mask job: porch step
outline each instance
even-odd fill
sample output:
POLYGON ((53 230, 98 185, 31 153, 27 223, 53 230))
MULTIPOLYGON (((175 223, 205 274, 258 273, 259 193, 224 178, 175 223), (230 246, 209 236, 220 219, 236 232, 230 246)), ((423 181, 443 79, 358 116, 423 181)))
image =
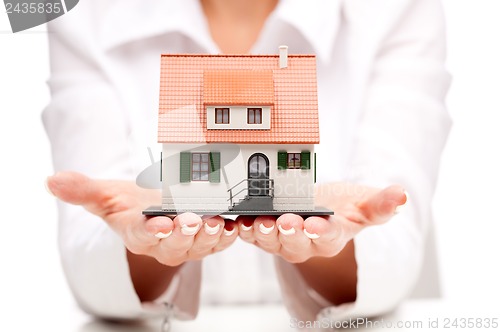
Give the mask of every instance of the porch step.
POLYGON ((273 211, 273 198, 270 196, 248 196, 237 203, 233 204, 232 211, 273 211))

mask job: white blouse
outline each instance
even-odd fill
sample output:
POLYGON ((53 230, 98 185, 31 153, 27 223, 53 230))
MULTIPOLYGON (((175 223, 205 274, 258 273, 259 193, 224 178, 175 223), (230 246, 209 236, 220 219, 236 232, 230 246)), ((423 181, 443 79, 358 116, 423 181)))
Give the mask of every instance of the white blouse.
MULTIPOLYGON (((451 79, 444 68, 445 50, 444 22, 439 0, 282 0, 267 21, 251 53, 277 53, 279 44, 289 45, 289 53, 312 53, 317 55, 321 145, 317 146, 319 182, 346 181, 381 187, 391 184, 402 184, 410 194, 410 200, 402 211, 386 224, 364 230, 355 239, 358 274, 357 299, 355 303, 333 307, 307 286, 293 266, 238 240, 233 247, 203 260, 203 278, 199 261, 185 264, 164 296, 153 303, 140 303, 130 278, 124 245, 119 237, 103 222, 80 207, 59 202, 59 242, 62 261, 68 282, 82 309, 99 316, 118 318, 146 317, 163 311, 162 301, 172 302, 177 318, 192 318, 196 313, 200 298, 205 303, 258 303, 284 300, 292 315, 301 319, 342 318, 380 314, 392 309, 412 292, 422 272, 427 235, 432 224, 431 201, 435 187, 440 155, 450 127, 450 120, 443 101, 451 79)), ((147 147, 153 148, 159 158, 160 145, 156 141, 160 53, 220 53, 211 37, 198 0, 169 1, 85 0, 69 13, 49 24, 51 67, 50 84, 52 99, 43 114, 43 121, 51 142, 55 170, 74 170, 95 178, 124 179, 134 180, 136 175, 150 164, 147 147)))

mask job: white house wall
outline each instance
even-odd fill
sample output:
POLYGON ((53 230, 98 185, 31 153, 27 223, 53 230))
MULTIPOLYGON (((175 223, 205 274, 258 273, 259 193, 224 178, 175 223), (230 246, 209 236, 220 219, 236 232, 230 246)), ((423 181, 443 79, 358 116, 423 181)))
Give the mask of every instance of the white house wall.
POLYGON ((270 111, 271 113, 270 106, 207 106, 207 129, 257 129, 261 130, 270 129, 270 111), (262 124, 247 124, 247 108, 253 108, 262 108, 262 124), (215 108, 229 108, 229 124, 215 124, 215 108))
MULTIPOLYGON (((241 145, 231 144, 163 144, 162 178, 163 182, 163 209, 172 209, 184 211, 199 210, 210 210, 216 212, 226 211, 230 203, 228 190, 234 186, 242 180, 247 179, 248 163, 249 158, 255 153, 263 153, 269 160, 269 178, 274 180, 274 210, 314 210, 314 145, 295 145, 291 144, 261 145, 245 144, 241 145), (188 152, 220 152, 221 160, 220 183, 212 183, 203 181, 194 181, 187 183, 180 183, 180 152, 188 152), (277 151, 283 151, 299 153, 306 150, 311 152, 311 166, 309 170, 295 169, 278 170, 277 151)), ((235 197, 236 202, 248 193, 244 191, 235 197)), ((233 190, 233 194, 245 187, 244 183, 233 190)))

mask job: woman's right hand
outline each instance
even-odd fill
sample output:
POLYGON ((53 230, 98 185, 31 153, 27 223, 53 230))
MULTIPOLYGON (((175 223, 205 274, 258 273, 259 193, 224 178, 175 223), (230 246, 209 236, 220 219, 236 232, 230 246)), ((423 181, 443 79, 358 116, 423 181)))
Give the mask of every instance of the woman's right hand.
POLYGON ((151 256, 162 264, 168 266, 177 266, 187 261, 200 259, 229 247, 236 239, 238 235, 238 227, 233 221, 226 222, 219 216, 201 217, 192 213, 185 213, 172 218, 166 216, 154 217, 146 217, 142 215, 142 210, 152 205, 157 205, 161 200, 161 195, 159 191, 140 188, 134 182, 109 180, 93 180, 79 173, 67 172, 61 172, 47 178, 47 188, 56 197, 71 204, 80 205, 92 213, 100 217, 116 232, 120 235, 127 249, 133 254, 151 256))

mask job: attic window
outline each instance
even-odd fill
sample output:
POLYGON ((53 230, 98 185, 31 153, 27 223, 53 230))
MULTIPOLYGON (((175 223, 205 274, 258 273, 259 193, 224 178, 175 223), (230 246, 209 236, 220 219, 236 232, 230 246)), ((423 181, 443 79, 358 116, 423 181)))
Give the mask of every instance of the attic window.
POLYGON ((218 124, 229 124, 229 108, 215 108, 215 123, 218 124))
POLYGON ((262 124, 262 108, 248 108, 247 111, 247 123, 250 124, 262 124))

